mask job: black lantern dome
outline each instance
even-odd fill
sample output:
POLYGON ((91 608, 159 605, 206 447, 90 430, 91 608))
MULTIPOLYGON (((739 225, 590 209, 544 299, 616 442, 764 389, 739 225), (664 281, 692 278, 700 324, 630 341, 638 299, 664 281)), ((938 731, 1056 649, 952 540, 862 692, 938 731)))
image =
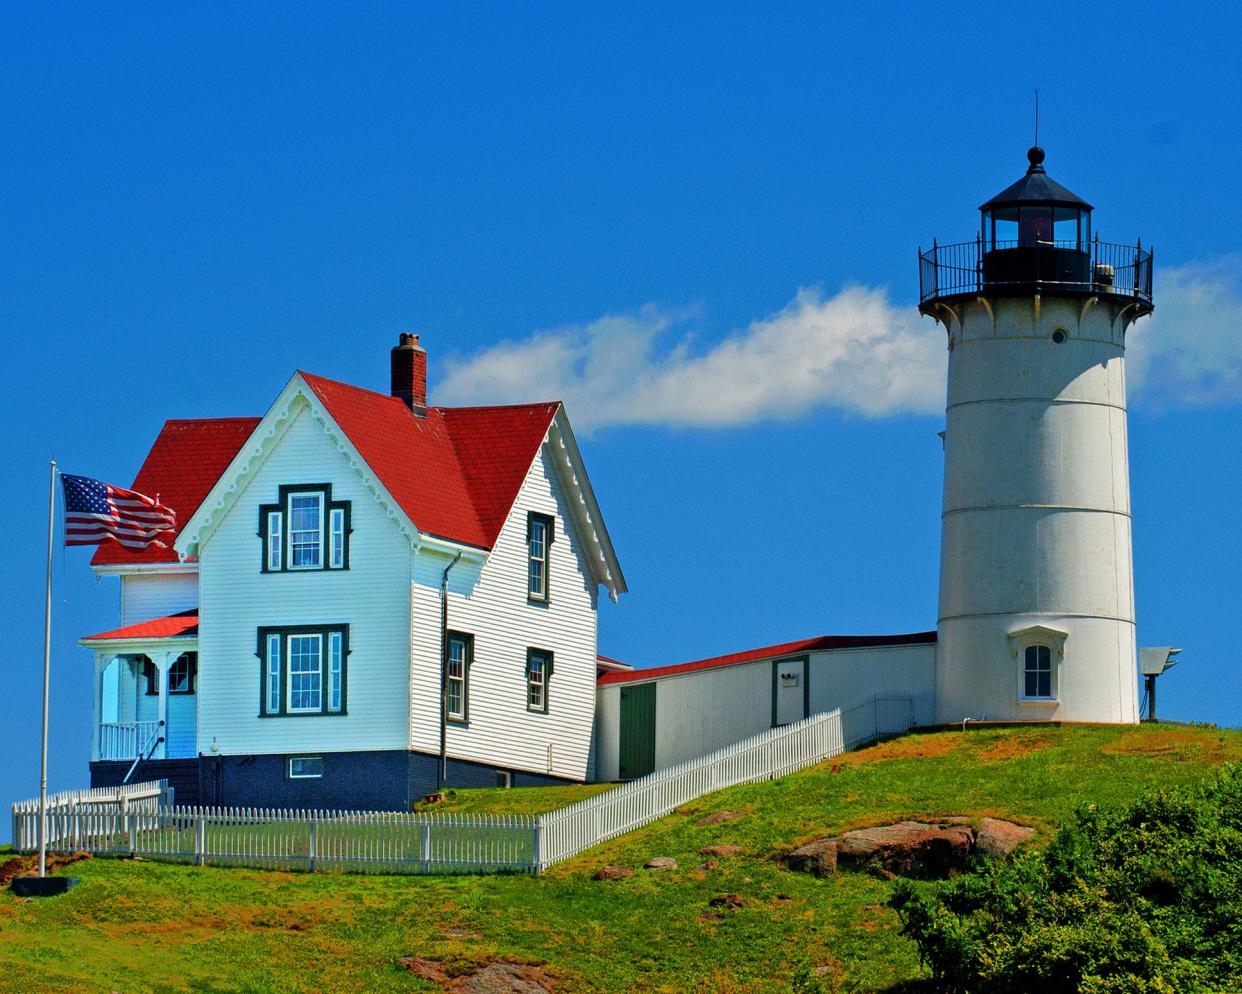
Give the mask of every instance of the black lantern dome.
POLYGON ((1092 238, 1091 221, 1093 206, 1048 176, 1044 167, 1045 151, 1036 145, 1027 151, 1028 169, 1023 177, 980 206, 982 226, 975 242, 943 246, 935 242, 929 252, 920 251, 921 310, 932 314, 934 301, 973 296, 1024 296, 1044 294, 1133 298, 1143 312, 1151 311, 1151 253, 1139 244, 1131 246, 1110 245, 1092 238))

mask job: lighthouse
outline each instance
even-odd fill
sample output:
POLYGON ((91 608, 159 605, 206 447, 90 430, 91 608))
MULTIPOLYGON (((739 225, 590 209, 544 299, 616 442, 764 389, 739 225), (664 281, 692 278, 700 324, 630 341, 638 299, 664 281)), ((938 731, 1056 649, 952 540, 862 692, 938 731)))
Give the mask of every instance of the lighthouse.
POLYGON ((981 206, 981 226, 974 240, 920 250, 920 312, 936 319, 947 333, 948 366, 936 687, 936 720, 1058 720, 1124 723, 1138 722, 1135 630, 1124 352, 1127 328, 1152 311, 1152 253, 1139 242, 1126 245, 1103 242, 1092 231, 1092 206, 1047 175, 1042 148, 1032 147, 1024 176, 981 206))

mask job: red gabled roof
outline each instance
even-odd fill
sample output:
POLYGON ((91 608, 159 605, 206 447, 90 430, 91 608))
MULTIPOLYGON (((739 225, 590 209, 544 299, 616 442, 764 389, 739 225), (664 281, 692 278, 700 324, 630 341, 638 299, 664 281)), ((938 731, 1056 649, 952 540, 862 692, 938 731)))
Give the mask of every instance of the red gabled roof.
POLYGON ((938 638, 935 631, 915 633, 887 635, 824 636, 767 646, 675 665, 633 670, 628 672, 620 671, 606 672, 598 677, 597 683, 601 685, 635 681, 795 654, 813 651, 905 645, 934 644, 938 638))
POLYGON ((198 632, 199 613, 196 608, 187 611, 161 618, 153 619, 98 634, 86 636, 83 641, 93 640, 102 641, 133 639, 147 639, 196 636, 198 632))
MULTIPOLYGON (((399 505, 422 533, 489 550, 494 544, 560 404, 556 402, 498 407, 430 408, 425 417, 415 416, 400 399, 303 372, 302 377, 399 505)), ((172 506, 182 527, 189 520, 261 420, 254 418, 166 421, 131 488, 172 506)), ((95 565, 177 562, 170 538, 166 549, 128 550, 111 541, 100 546, 91 562, 95 565)))
POLYGON ((488 550, 492 547, 559 406, 558 402, 485 408, 429 408, 425 417, 415 416, 400 399, 303 372, 300 373, 369 466, 421 532, 488 550))
MULTIPOLYGON (((130 488, 159 500, 176 512, 179 529, 190 519, 260 420, 256 418, 221 418, 217 419, 170 420, 165 423, 130 488)), ((145 550, 132 550, 110 541, 99 546, 92 560, 92 566, 176 562, 178 558, 172 546, 172 537, 164 540, 168 548, 152 546, 145 550)))

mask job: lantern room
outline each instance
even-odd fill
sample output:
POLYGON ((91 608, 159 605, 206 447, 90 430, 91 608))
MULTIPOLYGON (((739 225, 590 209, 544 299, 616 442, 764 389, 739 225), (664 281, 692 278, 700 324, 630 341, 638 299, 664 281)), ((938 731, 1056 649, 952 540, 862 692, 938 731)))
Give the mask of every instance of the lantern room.
POLYGON ((984 296, 1006 297, 1049 294, 1125 298, 1140 314, 1151 311, 1152 255, 1139 244, 1117 245, 1101 242, 1092 229, 1092 205, 1049 177, 1044 167, 1045 151, 1036 145, 1027 151, 1028 167, 1023 177, 980 206, 981 226, 974 242, 945 245, 935 241, 929 251, 920 250, 920 308, 934 316, 938 305, 959 297, 984 296))
POLYGON ((1091 205, 1047 176, 1043 164, 1045 154, 1042 148, 1032 147, 1027 154, 1030 165, 1024 177, 981 206, 982 222, 981 239, 985 253, 1016 248, 1042 247, 1085 251, 1091 239, 1091 205))

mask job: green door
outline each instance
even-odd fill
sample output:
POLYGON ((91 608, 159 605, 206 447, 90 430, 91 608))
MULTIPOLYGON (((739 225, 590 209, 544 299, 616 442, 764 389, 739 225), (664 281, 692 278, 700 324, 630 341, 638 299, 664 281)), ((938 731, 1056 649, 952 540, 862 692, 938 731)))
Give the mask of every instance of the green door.
POLYGON ((621 779, 633 779, 653 772, 655 768, 655 745, 656 683, 647 683, 630 686, 623 686, 620 691, 620 720, 619 775, 621 779))

